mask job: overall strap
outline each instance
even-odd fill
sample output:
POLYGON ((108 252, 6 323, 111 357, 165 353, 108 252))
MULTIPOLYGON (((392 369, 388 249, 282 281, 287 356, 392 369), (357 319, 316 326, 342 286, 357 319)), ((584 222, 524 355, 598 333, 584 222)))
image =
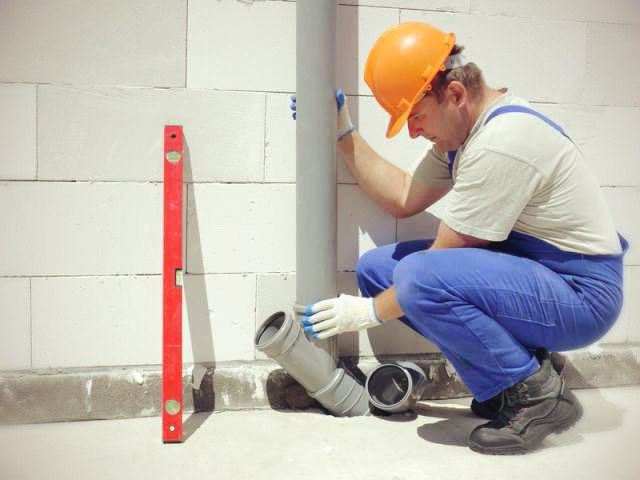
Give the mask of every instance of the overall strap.
MULTIPOLYGON (((567 138, 570 139, 562 127, 560 126, 552 120, 540 113, 530 108, 519 105, 506 105, 496 109, 488 116, 482 126, 484 126, 491 120, 497 116, 506 113, 511 113, 513 112, 529 114, 534 116, 540 119, 546 123, 567 138)), ((453 165, 457 151, 448 151, 448 167, 450 175, 452 175, 453 165)))
POLYGON ((552 120, 540 113, 528 107, 519 105, 506 105, 496 109, 488 116, 483 125, 485 125, 491 120, 497 116, 506 113, 516 112, 520 113, 524 113, 532 115, 540 119, 549 125, 564 136, 569 138, 564 129, 552 120))

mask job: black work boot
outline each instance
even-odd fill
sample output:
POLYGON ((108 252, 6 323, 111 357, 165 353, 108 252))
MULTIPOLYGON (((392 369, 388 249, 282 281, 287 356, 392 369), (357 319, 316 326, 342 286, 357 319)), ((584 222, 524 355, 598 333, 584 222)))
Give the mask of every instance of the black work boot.
MULTIPOLYGON (((495 419, 505 404, 504 392, 500 392, 499 394, 487 400, 480 402, 474 399, 472 400, 471 407, 472 412, 477 416, 491 420, 495 419)), ((539 362, 541 363, 547 359, 551 360, 554 370, 559 374, 561 374, 564 368, 564 360, 558 355, 554 353, 549 353, 549 351, 543 348, 535 350, 535 355, 539 362)))
POLYGON ((504 391, 504 406, 495 419, 478 427, 471 432, 468 443, 472 450, 487 454, 521 454, 532 450, 550 433, 559 433, 574 425, 582 415, 582 408, 577 399, 553 367, 551 360, 547 358, 541 362, 540 369, 525 380, 504 391))

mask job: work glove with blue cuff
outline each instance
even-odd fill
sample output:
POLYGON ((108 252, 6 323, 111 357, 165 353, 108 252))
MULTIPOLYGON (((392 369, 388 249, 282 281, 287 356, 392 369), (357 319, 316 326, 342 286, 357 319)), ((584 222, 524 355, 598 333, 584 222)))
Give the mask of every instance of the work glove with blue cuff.
POLYGON ((358 331, 383 324, 377 317, 374 305, 374 299, 341 294, 340 297, 323 300, 314 304, 307 306, 301 321, 305 333, 309 334, 313 339, 322 340, 344 332, 358 331))
MULTIPOLYGON (((340 141, 352 132, 355 128, 350 118, 350 117, 346 100, 346 96, 341 88, 336 91, 337 117, 337 140, 340 141)), ((291 96, 290 108, 292 111, 292 116, 295 121, 297 115, 297 102, 296 95, 291 96)))

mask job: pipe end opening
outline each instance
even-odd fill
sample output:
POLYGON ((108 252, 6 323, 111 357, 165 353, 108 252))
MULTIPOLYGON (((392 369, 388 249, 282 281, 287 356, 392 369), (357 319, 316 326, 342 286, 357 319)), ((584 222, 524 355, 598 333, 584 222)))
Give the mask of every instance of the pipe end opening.
POLYGON ((385 365, 380 367, 372 373, 367 382, 367 387, 369 396, 373 403, 380 406, 391 407, 400 403, 410 394, 409 390, 410 386, 405 370, 395 365, 385 365))
POLYGON ((280 311, 273 314, 269 317, 264 322, 256 334, 254 343, 259 348, 269 343, 282 328, 286 320, 286 313, 280 311))

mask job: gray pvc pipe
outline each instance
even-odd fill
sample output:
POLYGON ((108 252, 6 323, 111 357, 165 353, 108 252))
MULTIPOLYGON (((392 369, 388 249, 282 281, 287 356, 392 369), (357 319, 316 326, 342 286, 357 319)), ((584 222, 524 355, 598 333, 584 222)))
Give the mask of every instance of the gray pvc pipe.
POLYGON ((296 318, 284 312, 276 312, 265 321, 256 334, 255 343, 257 348, 275 360, 317 400, 326 408, 337 416, 356 416, 369 414, 368 399, 363 387, 342 368, 337 368, 337 342, 335 338, 328 341, 310 342, 299 325, 299 317, 305 306, 336 295, 337 249, 336 126, 337 111, 335 98, 336 0, 297 0, 296 5, 296 26, 297 30, 296 73, 297 114, 296 129, 296 221, 296 318))
POLYGON ((393 363, 383 364, 377 367, 368 375, 365 386, 371 404, 381 410, 391 413, 398 413, 413 409, 416 403, 421 397, 427 384, 427 378, 424 371, 413 362, 401 361, 393 363))
MULTIPOLYGON (((336 178, 336 105, 335 97, 336 0, 297 0, 296 5, 296 84, 297 106, 296 137, 296 217, 297 221, 296 238, 296 304, 308 305, 323 299, 336 296, 337 248, 337 222, 336 217, 337 201, 336 178)), ((337 359, 337 343, 335 339, 316 343, 316 347, 327 350, 333 359, 337 359)))
POLYGON ((268 317, 258 330, 255 339, 255 344, 258 349, 276 361, 297 381, 306 389, 308 393, 336 416, 360 416, 369 414, 369 400, 362 386, 342 368, 336 368, 336 364, 330 353, 317 347, 307 338, 299 324, 292 316, 280 311, 268 317))

